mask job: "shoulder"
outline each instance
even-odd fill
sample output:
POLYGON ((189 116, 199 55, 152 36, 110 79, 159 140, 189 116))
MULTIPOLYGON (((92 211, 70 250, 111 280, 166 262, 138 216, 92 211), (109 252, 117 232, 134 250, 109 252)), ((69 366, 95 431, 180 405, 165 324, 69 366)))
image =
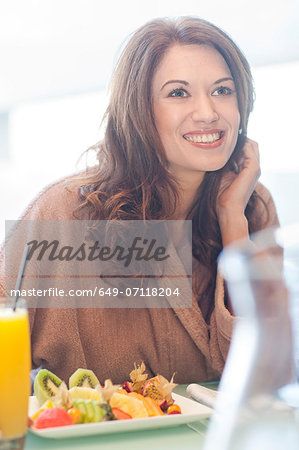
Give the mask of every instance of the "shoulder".
POLYGON ((76 179, 83 175, 82 173, 77 173, 57 181, 45 187, 28 206, 21 218, 21 219, 38 220, 65 220, 73 218, 73 213, 80 204, 81 202, 79 188, 79 183, 76 183, 76 179))
POLYGON ((264 200, 266 204, 270 201, 273 201, 272 196, 270 192, 267 188, 268 187, 264 186, 261 182, 258 182, 255 188, 255 190, 260 197, 264 200))

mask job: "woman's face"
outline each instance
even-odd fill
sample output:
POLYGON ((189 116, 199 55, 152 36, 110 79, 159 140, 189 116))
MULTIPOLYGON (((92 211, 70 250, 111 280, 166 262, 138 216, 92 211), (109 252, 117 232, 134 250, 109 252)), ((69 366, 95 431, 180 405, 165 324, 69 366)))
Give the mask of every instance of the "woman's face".
POLYGON ((229 69, 223 57, 212 47, 204 45, 174 45, 167 51, 157 69, 153 78, 152 93, 153 109, 156 127, 165 150, 170 167, 173 173, 186 180, 195 178, 200 182, 206 171, 214 171, 223 167, 229 159, 237 142, 240 117, 235 86, 229 69))

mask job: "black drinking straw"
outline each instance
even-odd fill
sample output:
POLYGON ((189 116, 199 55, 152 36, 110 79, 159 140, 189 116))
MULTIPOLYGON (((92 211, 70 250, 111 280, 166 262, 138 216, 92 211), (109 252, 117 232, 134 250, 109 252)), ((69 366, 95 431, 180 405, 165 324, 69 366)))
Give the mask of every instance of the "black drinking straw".
POLYGON ((17 279, 15 289, 15 294, 13 302, 13 311, 15 311, 16 310, 17 302, 19 298, 19 294, 25 269, 28 251, 29 250, 29 246, 27 244, 24 249, 17 279))

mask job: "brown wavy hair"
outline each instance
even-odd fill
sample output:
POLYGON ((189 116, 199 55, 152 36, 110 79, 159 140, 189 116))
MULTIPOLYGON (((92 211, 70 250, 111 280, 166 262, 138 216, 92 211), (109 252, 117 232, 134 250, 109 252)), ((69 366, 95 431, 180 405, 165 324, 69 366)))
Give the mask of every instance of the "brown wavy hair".
MULTIPOLYGON (((152 103, 152 81, 156 70, 167 50, 174 45, 206 44, 213 47, 222 55, 228 66, 235 84, 240 115, 240 127, 243 131, 239 136, 232 156, 224 168, 213 172, 207 172, 198 190, 196 199, 186 219, 192 219, 193 235, 193 255, 197 260, 200 267, 193 276, 193 288, 204 314, 208 318, 213 308, 213 296, 217 267, 217 258, 222 246, 221 235, 215 208, 217 196, 222 176, 228 170, 236 169, 246 138, 248 118, 253 107, 254 91, 250 67, 245 57, 229 36, 216 26, 202 19, 193 17, 183 17, 178 19, 155 19, 145 24, 131 36, 121 55, 114 71, 110 88, 110 101, 104 117, 106 128, 104 139, 91 148, 97 151, 99 164, 88 173, 81 182, 82 208, 88 210, 89 218, 108 220, 114 219, 145 220, 169 219, 175 211, 178 199, 178 184, 169 171, 165 153, 155 125, 152 103)), ((259 197, 254 191, 245 211, 249 224, 249 232, 255 231, 260 227, 253 213, 259 197)))

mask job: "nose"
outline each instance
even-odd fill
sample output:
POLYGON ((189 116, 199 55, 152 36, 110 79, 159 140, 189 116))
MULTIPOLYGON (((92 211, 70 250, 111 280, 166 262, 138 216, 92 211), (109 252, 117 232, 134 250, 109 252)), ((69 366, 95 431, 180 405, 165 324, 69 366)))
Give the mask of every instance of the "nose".
POLYGON ((204 94, 197 97, 194 97, 192 107, 191 118, 192 116, 193 121, 200 122, 211 123, 216 121, 220 118, 216 110, 215 105, 212 98, 208 94, 204 94))

